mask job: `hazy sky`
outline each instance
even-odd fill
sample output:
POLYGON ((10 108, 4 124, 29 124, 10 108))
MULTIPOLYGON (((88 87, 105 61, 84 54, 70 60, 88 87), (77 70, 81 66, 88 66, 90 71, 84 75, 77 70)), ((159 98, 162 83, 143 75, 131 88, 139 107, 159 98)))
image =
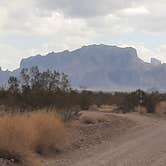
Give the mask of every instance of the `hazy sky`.
POLYGON ((166 0, 88 0, 0 0, 0 65, 4 69, 13 69, 19 66, 19 63, 22 58, 37 54, 44 54, 53 51, 58 51, 66 49, 74 49, 84 45, 95 43, 111 44, 121 46, 132 46, 136 48, 140 57, 148 62, 151 56, 163 60, 161 61, 166 62, 166 0))

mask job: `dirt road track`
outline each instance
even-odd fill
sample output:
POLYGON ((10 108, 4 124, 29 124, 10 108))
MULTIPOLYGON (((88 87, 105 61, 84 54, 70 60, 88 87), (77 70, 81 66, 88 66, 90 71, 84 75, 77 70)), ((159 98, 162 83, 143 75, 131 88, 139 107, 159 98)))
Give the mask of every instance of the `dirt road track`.
POLYGON ((147 117, 132 114, 130 115, 123 115, 127 118, 129 118, 136 121, 140 124, 141 128, 142 129, 137 129, 133 131, 132 131, 117 141, 117 143, 115 140, 115 146, 112 144, 102 151, 103 150, 99 151, 89 158, 83 160, 76 163, 72 166, 166 166, 166 121, 162 119, 158 119, 147 117))
POLYGON ((87 153, 87 157, 81 158, 77 158, 73 156, 73 162, 68 164, 70 166, 166 166, 166 120, 162 118, 153 117, 147 116, 143 116, 136 114, 128 114, 124 115, 119 115, 137 122, 139 124, 134 128, 123 135, 120 138, 114 139, 114 141, 101 144, 90 152, 84 152, 87 153))

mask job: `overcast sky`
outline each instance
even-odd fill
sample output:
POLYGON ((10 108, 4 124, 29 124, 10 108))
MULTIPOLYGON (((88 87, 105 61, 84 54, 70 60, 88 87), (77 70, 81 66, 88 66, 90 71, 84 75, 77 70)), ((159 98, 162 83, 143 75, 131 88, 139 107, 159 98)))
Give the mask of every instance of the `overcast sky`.
POLYGON ((60 51, 66 49, 72 50, 83 45, 94 44, 105 44, 123 46, 132 46, 136 48, 140 57, 146 61, 149 61, 150 57, 156 57, 166 63, 166 0, 96 0, 0 0, 0 65, 4 69, 14 69, 19 66, 20 60, 23 58, 37 54, 45 54, 51 51, 60 51))

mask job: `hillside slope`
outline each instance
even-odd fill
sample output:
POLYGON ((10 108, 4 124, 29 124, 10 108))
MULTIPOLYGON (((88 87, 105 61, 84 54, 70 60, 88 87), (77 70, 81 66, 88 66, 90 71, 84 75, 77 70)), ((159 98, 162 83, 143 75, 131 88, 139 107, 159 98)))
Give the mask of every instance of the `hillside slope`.
MULTIPOLYGON (((165 90, 166 81, 166 77, 162 77, 166 74, 166 64, 162 64, 158 61, 152 58, 152 63, 147 63, 143 61, 138 57, 135 49, 130 47, 122 48, 114 46, 102 45, 90 45, 88 46, 83 46, 83 47, 73 51, 65 51, 57 53, 52 52, 44 56, 39 55, 27 58, 21 61, 20 68, 12 73, 17 75, 21 68, 29 68, 33 66, 38 66, 42 70, 50 69, 52 70, 54 69, 68 74, 71 81, 72 86, 77 88, 81 87, 90 89, 105 90, 131 90, 140 88, 145 90, 152 89, 165 90)), ((2 75, 0 72, 0 82, 2 82, 2 75)))

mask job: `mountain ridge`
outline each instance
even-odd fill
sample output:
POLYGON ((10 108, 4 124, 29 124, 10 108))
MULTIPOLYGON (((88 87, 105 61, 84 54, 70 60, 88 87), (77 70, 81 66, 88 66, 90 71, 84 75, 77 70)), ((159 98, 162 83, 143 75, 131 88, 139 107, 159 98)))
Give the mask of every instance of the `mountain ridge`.
MULTIPOLYGON (((155 88, 159 90, 166 90, 166 80, 163 76, 166 72, 166 64, 159 63, 159 60, 153 58, 151 63, 145 62, 138 57, 136 49, 131 47, 127 47, 123 48, 115 46, 111 46, 102 44, 98 45, 95 44, 93 45, 84 46, 73 51, 65 50, 57 53, 53 52, 49 53, 44 56, 40 55, 32 56, 21 60, 20 67, 12 72, 12 71, 7 73, 8 76, 13 75, 19 76, 18 74, 22 68, 29 68, 33 66, 38 66, 40 70, 47 70, 45 69, 56 70, 68 74, 71 81, 71 86, 78 88, 83 87, 89 89, 99 90, 118 91, 125 91, 132 90, 140 88, 146 90, 151 88, 155 88)), ((0 83, 5 82, 3 78, 5 74, 2 70, 0 73, 0 83)), ((6 75, 5 79, 8 77, 6 75)))

